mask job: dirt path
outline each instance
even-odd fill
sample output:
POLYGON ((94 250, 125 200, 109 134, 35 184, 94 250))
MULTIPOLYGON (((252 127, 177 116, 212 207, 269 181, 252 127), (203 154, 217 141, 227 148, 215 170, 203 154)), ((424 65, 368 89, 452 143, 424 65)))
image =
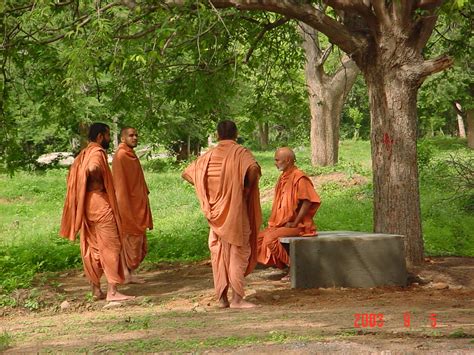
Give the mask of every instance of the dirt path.
POLYGON ((97 352, 102 351, 125 352, 216 352, 275 353, 380 352, 386 350, 396 353, 435 352, 474 353, 474 258, 435 258, 415 272, 427 283, 403 288, 343 289, 291 289, 289 284, 279 281, 283 273, 274 269, 258 269, 248 277, 247 298, 259 304, 260 308, 244 311, 217 309, 213 294, 211 269, 208 262, 174 265, 162 264, 139 275, 147 281, 144 285, 133 285, 122 287, 122 291, 139 296, 135 300, 108 309, 106 301, 92 302, 87 297, 88 289, 86 281, 77 271, 66 273, 38 288, 38 302, 43 305, 40 311, 32 312, 17 308, 1 310, 1 334, 5 353, 32 352, 97 352))

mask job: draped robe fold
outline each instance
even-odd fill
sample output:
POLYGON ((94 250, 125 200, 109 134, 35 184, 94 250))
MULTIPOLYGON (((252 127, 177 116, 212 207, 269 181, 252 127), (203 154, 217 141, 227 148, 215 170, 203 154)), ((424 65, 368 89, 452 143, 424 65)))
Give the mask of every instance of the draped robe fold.
POLYGON ((107 156, 105 151, 99 144, 92 142, 76 157, 70 169, 67 180, 67 191, 63 211, 60 230, 60 235, 74 241, 80 231, 80 246, 85 275, 92 284, 99 285, 101 276, 105 273, 108 282, 112 284, 119 284, 124 282, 124 276, 120 258, 121 248, 121 242, 120 217, 116 200, 111 171, 107 163, 107 156), (88 174, 90 166, 99 166, 103 180, 104 190, 87 191, 87 184, 88 174))
POLYGON ((281 174, 276 186, 272 209, 267 228, 259 233, 258 238, 258 262, 265 265, 283 268, 290 265, 290 260, 288 254, 279 241, 279 237, 292 236, 303 236, 316 235, 317 233, 313 218, 320 205, 321 201, 310 179, 300 170, 296 167, 293 167, 281 174), (298 225, 294 228, 284 227, 289 222, 294 221, 300 209, 303 200, 307 200, 311 202, 311 206, 298 225))
POLYGON ((216 293, 219 298, 229 286, 242 297, 244 296, 244 276, 252 272, 257 262, 256 256, 257 248, 256 238, 262 222, 259 194, 258 183, 246 194, 244 190, 246 173, 251 166, 255 165, 260 169, 253 156, 248 150, 231 140, 222 140, 216 147, 210 150, 186 168, 184 173, 193 182, 200 205, 210 227, 209 244, 216 293))
POLYGON ((116 196, 122 224, 123 240, 123 247, 122 251, 127 268, 131 270, 135 270, 143 260, 147 253, 147 248, 146 229, 153 229, 153 224, 151 211, 148 196, 149 192, 140 162, 133 149, 129 147, 124 143, 120 143, 112 161, 112 172, 116 196))

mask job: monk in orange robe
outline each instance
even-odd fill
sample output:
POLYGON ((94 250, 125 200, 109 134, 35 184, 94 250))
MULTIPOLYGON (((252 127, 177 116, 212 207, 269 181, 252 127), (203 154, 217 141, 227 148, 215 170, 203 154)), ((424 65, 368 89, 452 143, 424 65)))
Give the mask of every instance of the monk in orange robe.
POLYGON ((149 193, 140 162, 134 151, 138 143, 138 135, 136 129, 131 127, 124 127, 121 131, 121 141, 115 154, 112 163, 112 170, 115 189, 122 224, 123 240, 122 238, 123 245, 122 254, 124 263, 125 283, 142 283, 142 280, 133 275, 133 271, 136 270, 145 257, 147 252, 147 248, 146 229, 153 229, 153 224, 151 211, 148 196, 149 193))
POLYGON ((316 192, 310 179, 300 170, 295 165, 295 153, 290 149, 285 147, 277 150, 275 154, 275 166, 282 172, 276 186, 272 209, 267 228, 259 233, 258 240, 258 262, 265 265, 272 266, 283 269, 290 265, 290 260, 288 254, 285 249, 279 241, 279 237, 298 236, 313 236, 317 234, 313 218, 321 203, 320 198, 316 192))
POLYGON ((253 308, 254 304, 244 300, 244 277, 252 271, 256 264, 256 254, 257 250, 256 239, 262 221, 259 197, 258 181, 261 174, 260 168, 250 151, 236 143, 237 135, 237 127, 233 121, 222 121, 217 125, 218 145, 207 152, 186 168, 182 175, 184 179, 194 185, 203 212, 210 226, 209 243, 215 290, 221 307, 242 308, 253 308), (228 294, 229 287, 232 291, 233 297, 229 303, 228 294))
POLYGON ((134 296, 127 296, 117 291, 117 285, 124 282, 124 275, 120 257, 121 251, 120 220, 111 171, 108 165, 106 152, 110 143, 110 128, 104 123, 93 123, 89 131, 89 144, 76 158, 70 169, 67 180, 67 192, 61 222, 60 235, 71 240, 75 240, 77 234, 80 230, 80 245, 85 275, 92 285, 92 292, 95 299, 106 299, 110 301, 120 301, 130 299, 134 296), (107 296, 101 291, 100 282, 101 276, 105 273, 108 283, 107 296))

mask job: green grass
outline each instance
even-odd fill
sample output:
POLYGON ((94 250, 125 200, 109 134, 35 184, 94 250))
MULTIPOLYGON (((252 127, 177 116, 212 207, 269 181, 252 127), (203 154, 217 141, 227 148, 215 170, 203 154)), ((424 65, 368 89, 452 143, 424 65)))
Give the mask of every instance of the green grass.
MULTIPOLYGON (((7 294, 14 289, 30 287, 33 277, 38 273, 63 270, 80 266, 81 261, 78 242, 72 243, 59 237, 58 232, 65 192, 66 169, 55 169, 39 174, 20 172, 11 177, 0 174, 0 293, 7 294)), ((148 233, 149 251, 145 262, 152 263, 164 261, 188 261, 208 258, 207 236, 208 226, 200 210, 193 188, 179 177, 181 168, 168 163, 159 164, 160 173, 147 169, 145 173, 149 188, 155 228, 148 233)), ((453 190, 448 182, 438 179, 436 163, 451 154, 473 154, 465 149, 462 141, 444 139, 424 142, 423 165, 421 171, 421 200, 425 249, 427 255, 449 255, 474 256, 474 214, 463 209, 461 201, 454 199, 446 200, 446 191, 453 190)), ((347 188, 343 188, 331 182, 318 190, 323 202, 316 219, 319 230, 341 230, 372 231, 372 183, 366 185, 347 188)), ((340 172, 365 175, 370 182, 370 144, 365 141, 342 141, 340 147, 340 163, 333 167, 316 168, 311 166, 309 149, 296 150, 298 167, 312 175, 340 172)), ((273 163, 273 152, 258 152, 254 154, 262 167, 263 174, 260 184, 261 191, 273 188, 279 174, 273 163)), ((265 221, 270 213, 271 201, 262 205, 265 221)), ((0 300, 1 305, 11 305, 11 299, 3 296, 0 300)), ((153 163, 145 163, 149 168, 153 163)))
POLYGON ((12 336, 8 333, 4 331, 1 335, 0 333, 0 352, 8 349, 10 346, 12 342, 12 336))
MULTIPOLYGON (((111 344, 102 344, 86 349, 80 349, 79 352, 86 351, 101 352, 118 351, 126 353, 131 352, 179 352, 179 353, 211 350, 234 349, 249 345, 266 344, 279 344, 295 342, 321 340, 322 336, 318 334, 308 336, 304 336, 276 331, 271 331, 266 334, 254 335, 230 336, 202 338, 197 338, 179 339, 171 340, 166 337, 154 337, 146 339, 140 339, 123 342, 118 342, 111 344)), ((53 351, 58 349, 50 349, 53 351)))

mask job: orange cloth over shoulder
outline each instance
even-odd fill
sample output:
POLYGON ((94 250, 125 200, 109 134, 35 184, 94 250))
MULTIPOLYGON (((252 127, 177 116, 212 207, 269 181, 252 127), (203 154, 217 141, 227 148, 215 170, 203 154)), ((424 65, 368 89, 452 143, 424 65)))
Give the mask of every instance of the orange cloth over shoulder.
POLYGON ((244 246, 243 234, 242 207, 247 206, 251 234, 249 239, 251 251, 247 268, 245 275, 249 274, 254 268, 257 262, 257 237, 262 221, 258 186, 257 184, 245 199, 244 194, 244 186, 246 174, 251 165, 258 165, 252 154, 246 149, 232 140, 221 140, 217 146, 207 152, 186 168, 185 173, 193 182, 203 212, 215 234, 224 241, 233 245, 244 246), (221 171, 218 186, 208 186, 207 172, 210 160, 213 154, 222 155, 221 171))
POLYGON ((268 223, 268 227, 283 227, 287 223, 294 220, 299 210, 299 201, 304 200, 310 201, 312 205, 298 226, 300 229, 300 235, 314 235, 316 232, 316 227, 314 223, 313 218, 320 205, 321 201, 319 195, 317 194, 311 181, 301 170, 295 166, 281 174, 276 186, 271 215, 268 223))
POLYGON ((60 235, 71 240, 75 240, 78 232, 86 225, 85 210, 86 196, 87 188, 88 168, 89 164, 95 164, 99 166, 102 172, 103 181, 109 203, 117 223, 119 233, 121 233, 120 224, 120 217, 114 189, 112 174, 108 165, 106 152, 100 144, 92 142, 85 148, 81 151, 72 164, 67 177, 67 189, 60 229, 60 235))
POLYGON ((140 162, 133 149, 129 147, 124 143, 120 143, 116 152, 112 164, 113 179, 122 225, 122 230, 124 234, 139 235, 144 234, 147 228, 151 230, 153 227, 152 215, 148 197, 149 192, 140 162))

